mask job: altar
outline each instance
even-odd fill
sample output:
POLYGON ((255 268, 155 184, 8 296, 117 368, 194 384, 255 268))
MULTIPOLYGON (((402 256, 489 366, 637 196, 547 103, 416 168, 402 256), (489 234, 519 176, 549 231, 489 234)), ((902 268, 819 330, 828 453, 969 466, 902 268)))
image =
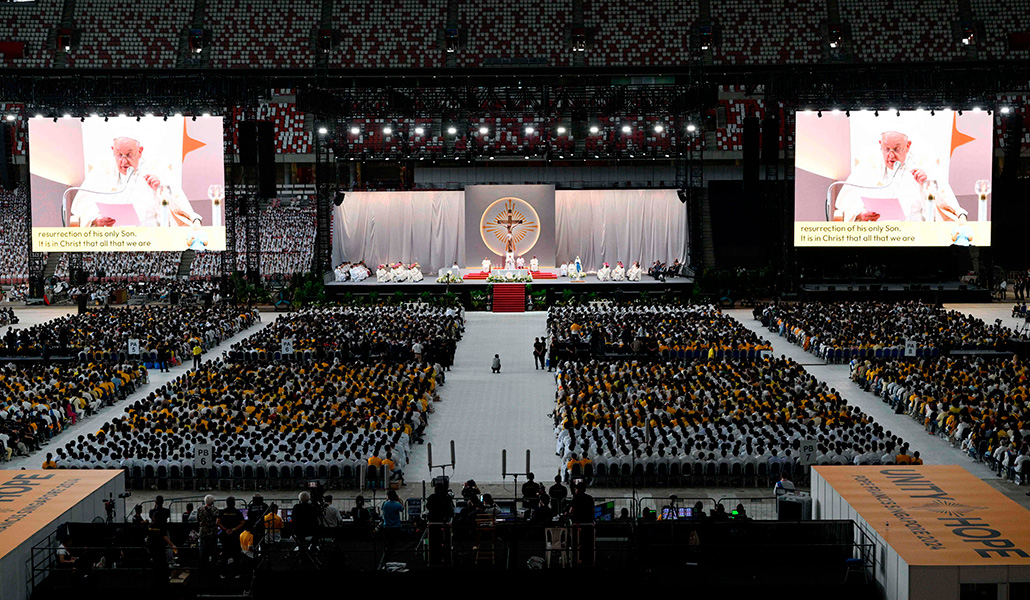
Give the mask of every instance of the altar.
POLYGON ((510 277, 515 278, 524 278, 529 277, 530 273, 528 269, 494 269, 489 273, 493 277, 501 277, 507 279, 510 277))

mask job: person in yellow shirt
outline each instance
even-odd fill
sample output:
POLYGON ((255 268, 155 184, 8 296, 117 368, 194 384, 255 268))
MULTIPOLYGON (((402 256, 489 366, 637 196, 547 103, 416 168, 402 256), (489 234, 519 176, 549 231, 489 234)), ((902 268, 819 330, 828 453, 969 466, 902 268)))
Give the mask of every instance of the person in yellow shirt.
POLYGON ((272 503, 263 518, 264 530, 264 540, 271 543, 276 543, 281 541, 282 531, 284 527, 284 522, 279 514, 279 508, 277 504, 272 503))
POLYGON ((42 465, 42 469, 47 470, 53 469, 57 469, 57 465, 53 458, 53 453, 47 453, 46 458, 42 465))

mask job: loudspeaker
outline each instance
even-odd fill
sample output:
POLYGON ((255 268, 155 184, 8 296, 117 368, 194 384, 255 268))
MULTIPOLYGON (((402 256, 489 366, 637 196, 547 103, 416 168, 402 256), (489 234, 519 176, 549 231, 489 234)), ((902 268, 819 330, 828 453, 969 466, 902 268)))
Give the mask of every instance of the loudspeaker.
POLYGON ((746 117, 743 122, 743 179, 746 184, 750 182, 757 182, 759 177, 760 123, 758 117, 746 117))
POLYGON ((258 161, 257 138, 257 123, 254 121, 243 121, 239 123, 238 136, 239 160, 241 166, 248 167, 257 166, 258 161))
POLYGON ((774 117, 767 117, 762 122, 761 147, 761 161, 766 165, 776 164, 779 158, 779 121, 774 117))
POLYGON ((274 124, 269 121, 258 121, 257 126, 257 151, 258 181, 258 195, 263 198, 274 198, 276 194, 275 149, 275 135, 274 124))
POLYGON ((81 294, 77 296, 77 302, 78 314, 85 314, 87 311, 88 294, 81 294))
POLYGON ((4 123, 0 132, 2 136, 2 140, 0 140, 0 182, 6 190, 14 190, 18 184, 18 174, 17 167, 13 162, 13 157, 15 145, 15 130, 13 125, 4 123))

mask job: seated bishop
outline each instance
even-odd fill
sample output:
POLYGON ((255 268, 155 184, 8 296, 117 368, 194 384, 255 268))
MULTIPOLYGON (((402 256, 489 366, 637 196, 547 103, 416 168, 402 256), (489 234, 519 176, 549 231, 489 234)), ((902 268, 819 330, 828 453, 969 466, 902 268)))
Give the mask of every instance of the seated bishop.
POLYGON ((640 266, 639 261, 635 261, 627 272, 627 279, 630 281, 640 281, 642 276, 643 272, 642 268, 640 266))
POLYGON ((526 265, 525 260, 523 256, 518 256, 516 260, 516 268, 519 269, 525 269, 526 265))
POLYGON ((422 272, 419 264, 415 261, 410 267, 407 272, 407 280, 410 282, 419 282, 423 280, 424 276, 422 272))
POLYGON ((491 261, 487 258, 483 258, 481 270, 484 273, 490 273, 492 266, 491 261))
POLYGON ((407 270, 402 263, 398 262, 393 265, 393 269, 391 273, 391 280, 399 283, 407 281, 407 270))
POLYGON ((505 264, 504 268, 507 270, 512 270, 516 268, 515 263, 514 254, 511 252, 507 252, 505 256, 505 264))
POLYGON ((597 279, 602 282, 606 282, 611 280, 611 270, 608 262, 604 262, 601 268, 597 272, 597 279))
POLYGON ((530 264, 529 268, 531 272, 539 272, 539 262, 536 256, 533 256, 529 264, 530 264))
POLYGON ((368 277, 369 273, 363 265, 359 263, 353 266, 350 271, 351 275, 351 279, 356 282, 362 281, 368 277))
POLYGON ((611 276, 611 281, 623 281, 625 278, 625 269, 623 264, 621 261, 617 261, 616 267, 612 269, 611 276))
POLYGON ((377 269, 376 275, 377 277, 377 282, 382 283, 389 282, 391 279, 391 274, 384 264, 380 264, 377 269))

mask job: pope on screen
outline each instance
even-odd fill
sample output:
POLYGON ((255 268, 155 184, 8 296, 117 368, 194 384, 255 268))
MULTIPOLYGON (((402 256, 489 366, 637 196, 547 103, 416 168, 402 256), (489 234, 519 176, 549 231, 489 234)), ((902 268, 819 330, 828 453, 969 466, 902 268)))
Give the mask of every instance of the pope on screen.
POLYGON ((859 160, 837 196, 833 218, 837 221, 956 221, 968 212, 961 208, 948 182, 946 173, 912 150, 913 142, 907 133, 892 130, 882 131, 878 144, 879 152, 870 158, 859 160))
POLYGON ((111 141, 112 158, 90 172, 77 192, 71 206, 70 225, 84 227, 137 226, 151 227, 168 226, 190 226, 201 223, 201 217, 192 208, 181 188, 175 181, 170 168, 162 168, 144 158, 145 149, 138 134, 120 132, 111 141))

